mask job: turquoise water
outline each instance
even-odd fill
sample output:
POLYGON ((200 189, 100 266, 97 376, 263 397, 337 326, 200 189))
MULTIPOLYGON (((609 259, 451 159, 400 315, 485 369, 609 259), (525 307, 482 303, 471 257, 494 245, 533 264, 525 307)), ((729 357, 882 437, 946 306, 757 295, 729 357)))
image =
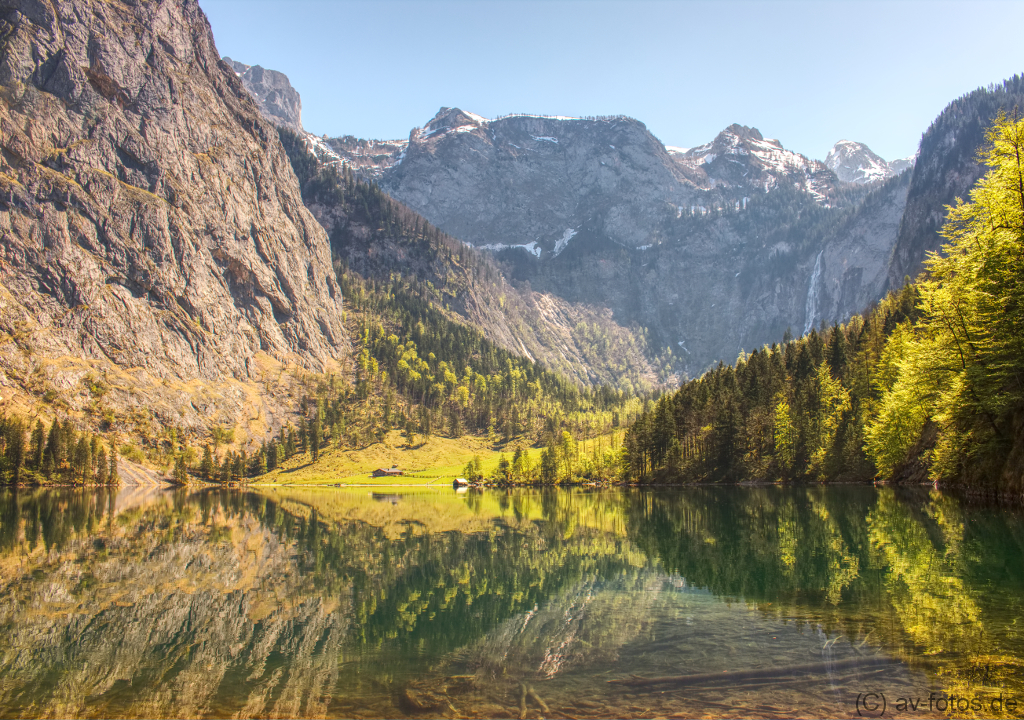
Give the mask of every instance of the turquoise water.
POLYGON ((1010 510, 972 505, 935 491, 843 486, 823 488, 697 488, 657 492, 556 490, 503 492, 307 490, 174 492, 85 490, 0 491, 0 717, 858 717, 912 717, 1022 715, 1024 664, 1024 518, 1010 510))

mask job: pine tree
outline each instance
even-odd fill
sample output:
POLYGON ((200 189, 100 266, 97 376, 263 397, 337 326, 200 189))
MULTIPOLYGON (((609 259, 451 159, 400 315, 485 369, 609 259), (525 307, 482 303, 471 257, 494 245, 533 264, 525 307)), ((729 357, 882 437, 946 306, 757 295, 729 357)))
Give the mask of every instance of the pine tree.
POLYGON ((84 432, 79 438, 75 449, 74 458, 74 471, 81 481, 87 483, 91 481, 92 471, 91 446, 84 432))
POLYGON ((98 446, 98 448, 95 458, 96 472, 95 478, 97 483, 104 485, 109 484, 109 463, 106 451, 101 442, 98 446))
POLYGON ((204 448, 203 456, 200 465, 200 474, 203 481, 210 482, 213 480, 214 466, 213 456, 211 448, 208 443, 204 448))
POLYGON ((17 416, 7 419, 4 435, 5 447, 5 458, 12 474, 15 483, 20 482, 22 469, 25 463, 26 453, 25 422, 17 416))
POLYGON ((322 434, 323 434, 319 412, 310 429, 310 444, 312 459, 315 463, 319 458, 322 434))
POLYGON ((44 471, 48 479, 52 479, 53 473, 59 470, 61 458, 60 448, 61 444, 60 434, 61 430, 60 423, 55 419, 49 430, 44 458, 44 471))
POLYGON ((29 464, 30 468, 38 471, 43 469, 43 459, 46 442, 46 432, 41 418, 37 422, 33 430, 30 443, 29 464))
POLYGON ((188 477, 186 465, 183 452, 175 455, 173 474, 174 481, 183 485, 187 483, 188 477))
POLYGON ((109 463, 108 482, 112 484, 119 484, 120 480, 118 465, 118 456, 116 440, 112 440, 110 444, 109 463))
POLYGON ((540 472, 542 482, 548 484, 552 484, 556 482, 558 478, 558 466, 559 464, 558 451, 553 437, 551 437, 546 447, 541 454, 540 472))

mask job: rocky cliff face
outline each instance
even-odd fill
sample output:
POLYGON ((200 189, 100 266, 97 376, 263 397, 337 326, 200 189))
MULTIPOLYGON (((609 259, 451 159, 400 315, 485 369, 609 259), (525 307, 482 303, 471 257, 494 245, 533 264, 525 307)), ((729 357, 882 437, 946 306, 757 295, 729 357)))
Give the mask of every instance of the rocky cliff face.
MULTIPOLYGON (((296 180, 274 127, 264 120, 234 71, 219 59, 208 22, 195 1, 3 0, 0 4, 0 218, 0 332, 0 381, 7 395, 51 394, 56 406, 70 412, 133 408, 144 416, 160 415, 162 423, 201 428, 222 412, 233 422, 252 403, 247 384, 264 377, 266 369, 293 362, 316 370, 328 367, 345 352, 346 341, 341 322, 341 295, 332 270, 326 235, 303 205, 296 180), (107 389, 102 393, 82 391, 88 377, 100 382, 85 385, 107 389)), ((278 408, 267 398, 256 401, 256 414, 272 415, 278 408)))
POLYGON ((952 102, 936 119, 922 137, 918 160, 914 168, 906 208, 888 270, 889 285, 893 288, 903 286, 905 277, 915 278, 921 271, 928 251, 937 250, 944 241, 938 234, 946 217, 946 205, 955 204, 957 197, 967 200, 971 188, 984 174, 987 168, 978 162, 977 154, 985 142, 985 133, 1000 112, 1011 113, 1016 108, 1024 107, 1024 77, 1017 75, 1001 84, 979 89, 952 102))
POLYGON ((823 165, 786 150, 776 141, 764 139, 757 130, 733 124, 707 145, 689 150, 668 149, 638 121, 622 116, 595 120, 525 116, 488 120, 455 108, 443 108, 429 123, 411 133, 408 146, 381 175, 382 188, 451 234, 473 244, 492 248, 521 247, 540 258, 556 257, 585 226, 630 249, 655 243, 666 214, 705 214, 718 208, 744 206, 744 197, 776 187, 781 183, 797 186, 813 200, 828 204, 836 190, 836 177, 823 165))
POLYGON ((912 173, 904 172, 889 179, 866 197, 862 205, 827 235, 827 241, 816 257, 807 288, 803 332, 823 321, 828 324, 845 322, 853 312, 862 312, 884 295, 889 288, 888 268, 893 246, 905 211, 912 173))
POLYGON ((302 132, 300 95, 291 85, 287 76, 277 71, 265 69, 258 65, 251 66, 235 61, 228 57, 223 57, 224 61, 241 79, 245 88, 257 102, 261 111, 268 120, 297 132, 302 132))
POLYGON ((694 375, 720 359, 731 362, 739 351, 781 339, 787 327, 795 333, 833 317, 843 319, 879 297, 896 228, 891 218, 850 219, 867 191, 839 180, 826 165, 785 149, 778 141, 764 138, 756 129, 732 124, 708 144, 692 149, 666 148, 639 122, 624 117, 589 120, 518 116, 490 121, 459 110, 445 108, 423 128, 412 131, 408 147, 381 174, 382 187, 455 236, 498 253, 517 279, 530 282, 533 290, 579 304, 609 308, 617 324, 647 327, 647 342, 678 371, 694 375))

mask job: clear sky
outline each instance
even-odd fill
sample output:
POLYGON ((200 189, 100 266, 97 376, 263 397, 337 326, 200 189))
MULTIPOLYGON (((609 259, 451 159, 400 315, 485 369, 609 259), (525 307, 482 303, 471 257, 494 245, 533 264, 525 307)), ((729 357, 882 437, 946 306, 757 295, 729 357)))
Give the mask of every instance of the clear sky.
POLYGON ((754 127, 791 149, 821 160, 838 139, 861 140, 887 160, 915 153, 922 132, 948 103, 964 93, 1024 71, 1024 2, 810 1, 797 2, 680 0, 669 2, 567 0, 199 0, 211 23, 219 52, 239 61, 285 72, 302 97, 303 126, 314 133, 384 139, 406 138, 413 127, 425 125, 441 106, 456 106, 488 117, 515 112, 572 116, 624 114, 641 120, 664 144, 689 147, 709 141, 733 121, 754 127))

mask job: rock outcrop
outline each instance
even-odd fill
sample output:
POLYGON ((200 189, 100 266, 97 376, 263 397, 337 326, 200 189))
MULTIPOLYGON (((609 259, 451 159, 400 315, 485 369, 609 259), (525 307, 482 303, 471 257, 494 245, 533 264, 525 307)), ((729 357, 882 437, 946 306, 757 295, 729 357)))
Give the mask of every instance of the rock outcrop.
MULTIPOLYGON (((302 204, 298 185, 275 128, 265 120, 233 70, 218 58, 209 23, 195 0, 164 0, 142 3, 125 0, 1 0, 0 5, 0 146, 0 382, 5 395, 50 393, 67 411, 94 410, 103 403, 122 414, 126 403, 143 415, 160 414, 162 423, 201 428, 220 411, 233 420, 250 404, 246 385, 289 362, 317 370, 330 367, 347 352, 339 287, 334 276, 326 234, 302 204), (105 378, 124 392, 100 395, 81 392, 86 376, 105 378)), ((275 413, 275 403, 262 398, 257 413, 275 413)))
POLYGON ((301 101, 299 93, 292 87, 287 76, 280 72, 263 68, 259 65, 251 66, 235 61, 228 57, 223 57, 224 62, 228 64, 242 80, 244 86, 257 102, 261 111, 267 119, 276 124, 298 132, 302 132, 301 113, 301 101))

